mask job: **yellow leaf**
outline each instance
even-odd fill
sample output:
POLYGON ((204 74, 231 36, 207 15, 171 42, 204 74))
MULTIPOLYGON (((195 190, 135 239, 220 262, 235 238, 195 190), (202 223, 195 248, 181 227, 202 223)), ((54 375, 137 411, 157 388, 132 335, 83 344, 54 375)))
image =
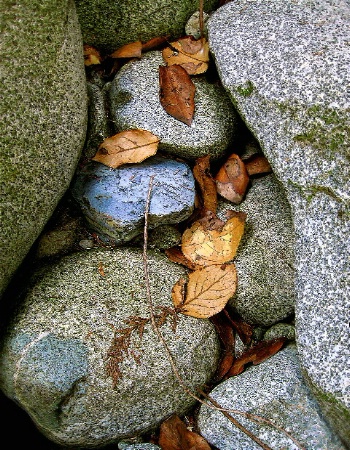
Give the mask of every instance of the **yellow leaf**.
POLYGON ((92 46, 88 45, 84 45, 83 53, 84 55, 84 62, 85 66, 96 65, 101 64, 102 60, 102 58, 98 50, 92 46))
POLYGON ((239 244, 244 232, 246 214, 239 212, 232 212, 233 216, 222 225, 222 221, 217 221, 216 227, 210 226, 210 222, 206 222, 201 219, 193 223, 192 226, 183 233, 181 247, 183 253, 187 259, 196 264, 202 266, 206 266, 225 263, 233 259, 236 254, 239 244))
MULTIPOLYGON (((202 268, 195 271, 190 274, 185 297, 182 304, 178 302, 181 297, 174 295, 173 298, 174 304, 179 310, 183 314, 198 318, 208 318, 220 312, 225 306, 228 301, 235 293, 237 285, 237 276, 236 269, 234 264, 226 265, 214 265, 202 268)), ((184 288, 177 282, 172 291, 178 292, 184 288)))
POLYGON ((199 40, 195 40, 191 35, 187 37, 183 38, 169 44, 170 46, 165 48, 162 52, 163 58, 168 66, 176 64, 181 65, 186 70, 189 75, 195 75, 203 73, 208 69, 209 57, 209 45, 205 38, 200 38, 199 40))
POLYGON ((140 129, 134 129, 121 132, 104 140, 100 145, 96 154, 92 159, 112 168, 116 168, 124 164, 131 163, 138 163, 153 155, 157 152, 158 144, 160 139, 155 135, 148 131, 140 129))

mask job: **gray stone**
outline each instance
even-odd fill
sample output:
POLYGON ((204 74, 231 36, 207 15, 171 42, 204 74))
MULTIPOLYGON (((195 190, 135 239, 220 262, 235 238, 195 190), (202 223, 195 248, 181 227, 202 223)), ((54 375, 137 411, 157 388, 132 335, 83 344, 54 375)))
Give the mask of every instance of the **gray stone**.
MULTIPOLYGON (((295 439, 300 442, 304 450, 345 450, 339 439, 329 428, 322 415, 321 411, 310 390, 306 385, 301 372, 295 344, 290 345, 259 365, 247 368, 242 374, 232 377, 221 383, 211 391, 210 395, 223 407, 229 409, 257 415, 266 419, 287 431, 295 439)), ((202 405, 198 417, 199 431, 206 440, 220 450, 253 450, 261 448, 231 422, 220 412, 202 405)), ((265 424, 258 424, 237 413, 231 413, 232 416, 270 447, 276 449, 297 450, 301 448, 281 431, 265 424)))
MULTIPOLYGON (((0 386, 3 392, 27 412, 41 432, 49 439, 62 446, 87 448, 100 447, 156 429, 172 413, 185 414, 196 401, 186 393, 177 381, 163 346, 149 322, 150 312, 146 292, 142 251, 138 249, 122 248, 116 250, 94 249, 66 256, 42 273, 30 287, 17 312, 13 314, 1 342, 0 363, 0 386), (117 330, 128 328, 126 321, 136 317, 147 319, 141 338, 138 328, 133 331, 124 351, 118 352, 122 345, 117 330)), ((220 347, 215 329, 209 320, 197 319, 178 314, 176 332, 169 316, 160 328, 180 374, 190 390, 210 380, 218 362, 220 347)), ((149 250, 148 259, 150 291, 156 315, 160 313, 159 307, 172 307, 171 290, 175 282, 186 273, 184 268, 171 262, 162 254, 149 250)))
POLYGON ((1 5, 2 25, 1 91, 0 116, 0 145, 1 149, 0 162, 1 198, 0 205, 0 231, 2 243, 0 258, 0 295, 4 291, 16 270, 41 232, 71 182, 85 139, 87 115, 87 99, 81 35, 73 1, 25 0, 19 4, 6 0, 1 5))
POLYGON ((216 62, 221 80, 244 121, 258 140, 278 179, 283 183, 292 208, 296 239, 295 245, 296 267, 296 337, 303 370, 327 417, 347 445, 350 446, 350 403, 349 296, 350 210, 349 206, 350 180, 349 147, 350 116, 349 111, 350 54, 349 39, 350 6, 348 1, 340 0, 329 1, 279 0, 272 3, 258 0, 240 0, 226 5, 214 13, 208 21, 209 43, 216 62))
POLYGON ((236 294, 230 301, 228 306, 235 308, 244 320, 252 324, 268 326, 285 319, 294 312, 295 300, 294 279, 295 275, 294 266, 294 254, 293 250, 294 238, 290 208, 281 184, 272 173, 263 177, 252 180, 251 185, 243 202, 239 205, 235 205, 225 199, 219 200, 217 215, 224 220, 226 210, 244 211, 247 215, 245 230, 234 261, 237 269, 238 281, 236 294))
MULTIPOLYGON (((144 42, 158 36, 167 35, 170 39, 183 36, 186 22, 198 8, 199 4, 190 0, 126 0, 122 2, 105 0, 76 0, 77 9, 83 33, 84 43, 93 45, 105 51, 110 52, 125 44, 139 40, 144 42)), ((204 10, 208 12, 214 9, 218 4, 218 0, 204 0, 204 10)))
POLYGON ((117 131, 134 128, 140 128, 150 131, 161 139, 158 149, 186 159, 192 159, 209 154, 214 159, 222 155, 234 138, 237 131, 237 116, 229 99, 221 86, 207 82, 204 77, 192 77, 196 88, 195 101, 195 115, 190 127, 166 113, 159 100, 159 65, 165 65, 161 52, 154 51, 146 54, 139 60, 133 61, 126 64, 121 68, 111 83, 110 94, 111 115, 117 131))
POLYGON ((118 444, 118 449, 121 450, 161 450, 161 448, 160 446, 149 443, 144 443, 130 444, 122 442, 118 444))
MULTIPOLYGON (((199 39, 201 37, 200 22, 200 16, 199 11, 195 11, 192 15, 187 22, 185 28, 186 35, 190 35, 194 37, 195 39, 199 39)), ((207 36, 207 29, 206 24, 210 16, 210 15, 204 12, 203 15, 203 34, 206 38, 207 36)))
POLYGON ((152 157, 139 164, 131 164, 112 169, 100 163, 91 162, 77 172, 77 177, 72 186, 72 194, 78 203, 91 228, 99 233, 100 237, 111 241, 115 244, 125 243, 143 232, 143 226, 147 195, 149 189, 150 177, 154 175, 152 192, 150 200, 149 223, 151 229, 160 225, 178 223, 189 217, 193 211, 195 194, 194 178, 189 166, 184 163, 158 157, 152 157))
POLYGON ((268 340, 276 339, 282 337, 283 337, 289 340, 295 340, 295 328, 293 325, 286 323, 282 323, 282 322, 274 325, 269 328, 265 333, 263 338, 265 341, 268 340))

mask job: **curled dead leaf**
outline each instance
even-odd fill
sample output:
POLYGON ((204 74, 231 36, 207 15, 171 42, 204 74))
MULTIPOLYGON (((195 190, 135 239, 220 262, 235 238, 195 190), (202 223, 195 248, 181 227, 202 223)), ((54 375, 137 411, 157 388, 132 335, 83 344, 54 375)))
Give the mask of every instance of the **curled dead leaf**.
POLYGON ((243 199, 249 183, 249 176, 245 164, 237 154, 231 154, 227 160, 219 170, 215 178, 218 193, 223 197, 235 204, 239 204, 243 199))
POLYGON ((249 176, 254 176, 252 175, 271 173, 272 169, 267 159, 264 155, 258 154, 256 154, 244 161, 247 172, 249 176))
POLYGON ((84 57, 84 62, 85 66, 96 65, 101 64, 102 60, 102 58, 99 52, 95 47, 88 45, 84 45, 83 51, 84 57))
POLYGON ((96 154, 92 159, 112 168, 116 168, 124 164, 131 163, 138 163, 153 155, 157 152, 158 144, 160 139, 157 136, 146 130, 138 129, 131 130, 126 130, 104 140, 100 145, 96 154))
POLYGON ((226 374, 226 378, 233 376, 238 375, 244 371, 245 365, 252 362, 254 366, 264 361, 279 351, 283 346, 287 340, 286 338, 282 337, 268 341, 262 341, 258 343, 254 346, 245 352, 238 358, 234 362, 231 368, 226 374))
POLYGON ((169 44, 169 47, 167 47, 161 52, 164 60, 168 66, 175 64, 181 65, 189 75, 198 75, 207 71, 209 63, 209 45, 207 41, 204 37, 197 40, 192 37, 194 36, 187 36, 169 44))
POLYGON ((193 169, 193 173, 194 177, 198 183, 201 191, 203 202, 203 207, 204 211, 211 211, 216 214, 217 206, 217 192, 216 185, 215 181, 211 175, 210 170, 210 154, 202 157, 197 158, 193 169))
POLYGON ((169 37, 169 35, 165 36, 160 36, 153 38, 142 44, 142 52, 146 52, 148 51, 157 49, 162 46, 166 43, 169 37))
POLYGON ((165 253, 168 258, 173 262, 180 264, 190 269, 190 270, 194 270, 199 267, 191 261, 188 260, 183 254, 181 250, 177 247, 172 247, 170 248, 165 250, 165 253))
POLYGON ((195 93, 195 86, 189 76, 185 69, 178 65, 173 65, 168 67, 163 66, 159 66, 160 99, 160 103, 166 112, 173 117, 189 126, 191 125, 193 119, 195 107, 194 99, 195 93))
POLYGON ((229 264, 225 265, 213 265, 199 269, 189 274, 187 285, 185 289, 185 281, 182 277, 174 286, 172 292, 172 297, 175 307, 183 314, 198 318, 208 318, 220 312, 225 306, 227 302, 235 293, 237 284, 237 273, 234 264, 229 264))
POLYGON ((136 41, 136 42, 129 43, 122 46, 115 51, 109 56, 112 58, 131 58, 135 57, 137 58, 141 58, 143 45, 140 41, 136 41))
POLYGON ((211 450, 210 446, 204 438, 198 434, 188 429, 183 421, 175 414, 161 424, 159 438, 159 444, 162 450, 211 450))
POLYGON ((206 266, 225 263, 233 259, 236 254, 238 247, 244 232, 246 214, 241 212, 233 212, 234 216, 225 222, 223 222, 218 219, 213 221, 201 219, 193 223, 191 227, 185 230, 182 236, 181 248, 185 257, 194 263, 201 266, 206 266))

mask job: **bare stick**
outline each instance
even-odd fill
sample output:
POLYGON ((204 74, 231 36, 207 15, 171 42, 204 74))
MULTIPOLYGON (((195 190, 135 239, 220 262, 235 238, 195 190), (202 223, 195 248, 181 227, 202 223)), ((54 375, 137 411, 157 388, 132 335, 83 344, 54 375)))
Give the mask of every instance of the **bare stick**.
POLYGON ((296 443, 296 445, 300 447, 300 450, 305 450, 297 440, 290 436, 290 434, 282 428, 267 419, 260 416, 247 413, 241 411, 223 408, 210 397, 202 391, 197 390, 203 395, 208 398, 211 404, 202 399, 188 388, 178 371, 174 358, 160 330, 156 323, 154 312, 153 302, 150 290, 148 261, 147 256, 148 234, 148 218, 150 206, 151 196, 155 174, 150 177, 149 187, 146 200, 144 219, 144 231, 143 235, 144 239, 143 250, 143 263, 147 298, 149 306, 151 323, 156 334, 163 345, 175 376, 181 386, 187 394, 209 408, 220 411, 243 432, 259 445, 265 450, 274 450, 266 444, 265 444, 229 414, 230 413, 234 413, 245 417, 256 422, 265 423, 283 432, 296 443))
POLYGON ((199 16, 200 34, 201 38, 203 38, 204 34, 204 19, 203 14, 204 4, 204 0, 199 0, 199 16))

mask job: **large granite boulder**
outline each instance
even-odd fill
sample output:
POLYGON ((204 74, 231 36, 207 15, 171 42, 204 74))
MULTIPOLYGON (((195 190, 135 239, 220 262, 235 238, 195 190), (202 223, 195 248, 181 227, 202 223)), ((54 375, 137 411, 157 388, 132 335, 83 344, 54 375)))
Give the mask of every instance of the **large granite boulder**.
MULTIPOLYGON (((82 251, 65 257, 52 266, 37 272, 27 293, 10 321, 1 339, 0 364, 0 389, 26 411, 43 435, 55 443, 70 448, 97 448, 156 429, 172 412, 181 415, 193 407, 195 400, 187 394, 176 378, 162 342, 150 324, 150 309, 144 273, 143 253, 141 249, 120 248, 113 250, 98 249, 82 251)), ((179 373, 187 387, 193 391, 209 381, 216 369, 220 348, 219 341, 214 327, 209 320, 197 319, 180 314, 175 317, 170 311, 172 286, 187 270, 171 262, 161 252, 149 251, 147 256, 150 294, 160 331, 164 337, 179 373)))
MULTIPOLYGON (((256 366, 249 367, 242 374, 232 377, 221 383, 212 390, 210 394, 222 407, 229 409, 260 416, 276 425, 278 429, 265 422, 257 423, 241 414, 232 414, 234 418, 271 448, 276 449, 339 450, 345 450, 338 437, 329 428, 316 401, 303 379, 295 345, 290 344, 272 357, 256 366), (302 446, 295 446, 290 436, 298 441, 302 446), (285 434, 282 430, 289 432, 289 436, 285 434)), ((258 450, 262 447, 241 431, 220 412, 203 405, 200 409, 198 424, 201 434, 216 448, 220 450, 258 450)))
MULTIPOLYGON (((199 7, 199 2, 190 0, 125 0, 121 1, 99 0, 76 0, 78 14, 83 34, 84 43, 92 45, 109 52, 124 44, 140 40, 144 42, 152 38, 165 35, 174 38, 184 34, 186 22, 199 7)), ((219 4, 218 0, 204 0, 204 9, 208 12, 214 9, 219 4)))
POLYGON ((283 183, 291 206, 295 230, 296 282, 296 340, 304 374, 330 422, 346 444, 350 446, 350 400, 349 389, 350 369, 349 330, 349 284, 350 222, 349 199, 350 166, 349 161, 350 99, 349 94, 350 66, 350 4, 343 0, 279 0, 272 2, 261 0, 238 0, 222 7, 213 14, 208 23, 209 42, 222 82, 243 119, 258 140, 278 179, 283 183))
POLYGON ((2 241, 0 259, 0 295, 4 291, 14 273, 38 236, 71 182, 85 139, 87 115, 87 99, 81 33, 73 1, 61 0, 57 2, 25 0, 19 4, 6 0, 1 5, 2 25, 1 91, 0 114, 0 184, 1 199, 0 206, 0 231, 2 241))

